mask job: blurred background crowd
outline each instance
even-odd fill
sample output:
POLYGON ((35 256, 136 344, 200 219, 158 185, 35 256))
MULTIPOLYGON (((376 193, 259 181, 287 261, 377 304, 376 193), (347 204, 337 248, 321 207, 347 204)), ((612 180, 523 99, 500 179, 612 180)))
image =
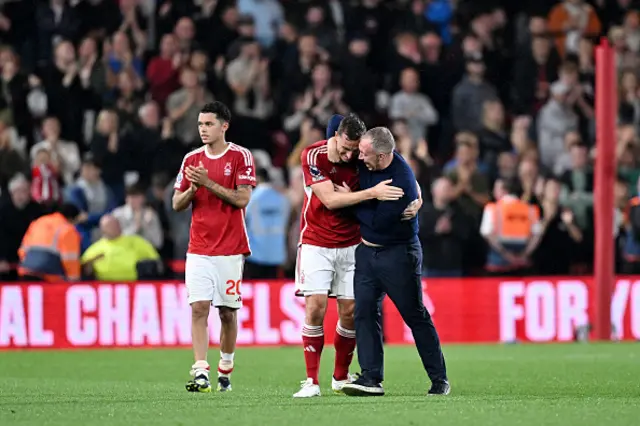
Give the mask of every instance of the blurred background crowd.
POLYGON ((326 123, 333 113, 356 112, 368 126, 386 125, 395 133, 398 151, 409 161, 421 185, 424 202, 420 215, 425 274, 459 276, 484 274, 488 244, 480 229, 485 205, 507 192, 539 208, 541 220, 537 247, 517 273, 560 274, 590 272, 593 260, 594 65, 594 47, 604 35, 616 49, 619 76, 617 156, 616 229, 618 269, 633 272, 640 255, 640 218, 636 203, 640 170, 640 83, 640 3, 635 0, 324 0, 0 0, 0 278, 14 279, 19 247, 30 222, 64 202, 75 205, 80 214, 73 221, 82 236, 82 250, 129 235, 145 241, 144 256, 163 258, 167 276, 173 276, 185 254, 189 236, 190 212, 171 211, 172 184, 184 154, 200 144, 196 123, 199 109, 213 99, 228 104, 234 113, 227 139, 253 150, 260 183, 247 210, 247 227, 254 254, 247 261, 254 274, 292 276, 303 196, 299 154, 308 145, 325 138, 326 123))

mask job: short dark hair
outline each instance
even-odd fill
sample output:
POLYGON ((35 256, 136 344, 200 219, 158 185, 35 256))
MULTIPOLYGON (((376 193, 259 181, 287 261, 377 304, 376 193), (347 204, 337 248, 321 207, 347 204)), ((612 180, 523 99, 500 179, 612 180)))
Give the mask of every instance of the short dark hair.
POLYGON ((337 131, 339 135, 340 134, 345 134, 349 140, 353 141, 357 141, 363 136, 366 131, 366 127, 363 121, 354 113, 350 113, 341 121, 337 131))
POLYGON ((58 208, 58 212, 63 215, 66 219, 71 221, 76 219, 79 215, 80 214, 80 210, 74 205, 69 203, 64 203, 58 208))
POLYGON ((231 113, 228 107, 224 103, 217 101, 205 104, 199 113, 210 113, 215 114, 218 120, 229 123, 231 119, 231 113))
POLYGON ((498 180, 500 180, 506 193, 512 195, 516 195, 520 190, 521 185, 519 181, 517 179, 513 178, 502 178, 498 180))

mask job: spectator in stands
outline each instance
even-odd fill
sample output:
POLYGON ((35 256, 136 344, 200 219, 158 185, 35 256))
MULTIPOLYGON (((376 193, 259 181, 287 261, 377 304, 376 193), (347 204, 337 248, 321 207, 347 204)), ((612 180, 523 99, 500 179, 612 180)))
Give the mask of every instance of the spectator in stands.
POLYGON ((530 49, 524 49, 519 52, 514 67, 513 99, 516 112, 523 114, 536 115, 549 97, 551 83, 557 80, 559 57, 547 36, 538 35, 532 39, 530 49))
POLYGON ((1 74, 0 78, 5 88, 0 95, 0 110, 10 109, 13 123, 20 137, 30 141, 32 140, 32 128, 33 124, 31 115, 28 109, 27 99, 30 88, 29 77, 25 72, 25 68, 21 67, 20 60, 10 47, 2 47, 0 50, 0 60, 2 64, 1 74))
POLYGON ((38 69, 37 73, 47 97, 47 113, 58 118, 61 125, 61 135, 62 139, 79 142, 83 140, 82 126, 84 115, 83 108, 85 104, 84 92, 80 78, 75 49, 70 41, 65 40, 59 42, 55 48, 53 63, 47 63, 38 69))
POLYGON ((482 127, 478 133, 480 152, 480 158, 483 163, 488 165, 490 169, 495 170, 498 155, 502 152, 512 150, 508 133, 506 132, 504 107, 499 99, 487 100, 483 105, 482 116, 482 127))
POLYGON ((277 30, 284 21, 284 11, 282 5, 276 0, 238 0, 238 9, 241 14, 248 14, 253 18, 256 28, 256 36, 263 47, 270 48, 275 41, 277 34, 277 30))
POLYGON ((582 144, 582 140, 581 136, 579 132, 574 130, 567 132, 564 136, 564 150, 558 157, 555 162, 553 173, 557 176, 561 176, 567 171, 571 169, 572 159, 571 153, 573 146, 582 144))
POLYGON ((453 194, 453 198, 458 201, 466 214, 479 220, 484 206, 489 200, 489 184, 487 175, 478 168, 478 148, 471 143, 464 141, 457 144, 456 155, 456 165, 447 173, 447 177, 451 180, 454 186, 453 194))
POLYGON ((88 154, 84 158, 81 168, 79 179, 72 185, 67 188, 65 200, 75 206, 80 212, 84 213, 86 220, 78 224, 78 229, 82 236, 82 250, 84 251, 93 241, 97 240, 99 234, 94 231, 103 215, 112 210, 117 206, 113 193, 101 179, 101 168, 92 155, 88 154))
POLYGON ((570 266, 578 243, 582 242, 583 236, 582 232, 574 221, 574 216, 571 210, 560 205, 561 182, 555 178, 548 178, 544 185, 544 193, 541 203, 542 218, 541 223, 541 239, 538 249, 534 252, 535 273, 542 275, 567 275, 570 271, 570 266))
POLYGON ((82 214, 76 207, 70 204, 63 204, 58 211, 35 219, 29 226, 22 240, 18 253, 20 258, 19 275, 26 280, 43 280, 48 282, 71 281, 76 281, 81 278, 80 269, 81 237, 74 225, 82 219, 82 214))
POLYGON ((159 55, 151 59, 146 72, 147 79, 149 86, 149 91, 152 99, 160 105, 164 106, 170 94, 179 89, 179 70, 183 63, 183 56, 179 53, 176 37, 172 34, 167 34, 162 37, 159 55))
POLYGON ((59 183, 60 179, 57 169, 53 163, 51 153, 47 148, 41 147, 36 153, 35 157, 32 164, 31 175, 31 196, 33 200, 45 207, 47 211, 52 211, 62 200, 62 191, 59 183))
POLYGON ((576 221, 582 229, 586 229, 589 225, 590 221, 588 216, 593 207, 593 172, 589 160, 588 148, 584 145, 573 145, 571 148, 571 169, 563 173, 560 178, 563 185, 563 192, 561 198, 563 204, 572 209, 576 216, 576 221))
POLYGON ((540 182, 544 179, 541 177, 537 161, 530 159, 523 159, 518 166, 518 177, 521 188, 521 194, 520 199, 532 205, 540 206, 541 201, 536 194, 538 186, 543 184, 540 182))
POLYGON ((455 129, 477 131, 482 128, 482 112, 485 101, 497 98, 497 93, 494 87, 485 81, 484 77, 485 73, 485 64, 480 53, 466 58, 466 74, 464 78, 454 89, 452 96, 452 109, 451 114, 455 129))
POLYGON ((480 232, 489 245, 489 252, 487 257, 486 268, 491 275, 500 276, 516 276, 527 275, 527 270, 533 265, 530 258, 539 245, 541 238, 541 230, 540 217, 538 208, 517 198, 517 185, 515 181, 508 181, 496 180, 494 188, 494 196, 497 202, 487 204, 484 210, 480 232))
POLYGON ((540 151, 542 164, 553 171, 556 162, 564 150, 564 137, 567 132, 578 130, 578 117, 568 103, 568 97, 570 89, 565 83, 558 81, 551 85, 551 98, 540 111, 537 124, 538 128, 538 146, 540 151))
POLYGON ((265 129, 266 121, 272 114, 274 106, 271 94, 269 67, 269 59, 261 55, 259 43, 252 39, 242 41, 239 56, 231 61, 226 68, 226 81, 233 93, 233 109, 237 116, 234 120, 239 123, 236 132, 241 140, 246 141, 243 145, 249 148, 260 148, 267 136, 265 129))
POLYGON ((103 237, 88 248, 82 255, 82 266, 84 275, 98 280, 123 282, 135 281, 139 279, 145 279, 156 278, 160 275, 161 267, 159 254, 149 242, 139 235, 123 235, 120 225, 117 219, 111 215, 104 215, 100 221, 100 227, 103 237), (145 274, 142 278, 140 273, 145 274))
POLYGON ((72 7, 64 0, 53 0, 45 2, 39 2, 35 14, 37 32, 38 60, 41 62, 49 61, 52 57, 52 46, 57 44, 62 40, 75 40, 78 35, 79 26, 80 22, 73 7, 72 7))
POLYGON ((346 104, 350 106, 356 113, 365 118, 372 117, 376 109, 376 97, 377 81, 379 77, 372 73, 369 65, 371 53, 371 45, 367 39, 359 35, 354 35, 348 43, 348 51, 342 58, 341 64, 342 80, 342 86, 344 90, 344 94, 343 98, 346 104))
POLYGON ((4 119, 0 118, 0 189, 1 193, 5 193, 10 179, 18 173, 26 172, 28 168, 23 159, 22 155, 12 146, 10 134, 5 123, 4 119))
POLYGON ((556 34, 555 40, 557 49, 561 56, 571 53, 577 53, 579 46, 579 41, 582 36, 587 36, 594 37, 598 36, 601 30, 601 23, 594 8, 583 0, 564 0, 563 2, 554 6, 549 13, 549 30, 552 34, 556 34))
POLYGON ((618 101, 620 102, 619 115, 621 122, 627 124, 631 124, 637 127, 640 127, 640 97, 637 70, 627 69, 621 72, 621 74, 618 85, 618 101))
POLYGON ((160 249, 163 244, 164 237, 160 221, 157 213, 151 208, 146 206, 145 193, 144 189, 138 185, 133 185, 127 188, 125 205, 119 207, 113 210, 112 215, 118 220, 123 235, 139 235, 152 244, 156 249, 160 249))
POLYGON ((436 124, 439 118, 438 113, 427 96, 419 92, 420 86, 419 74, 415 68, 406 68, 401 72, 400 79, 400 84, 401 90, 392 96, 388 114, 391 119, 398 119, 402 118, 406 120, 412 139, 413 146, 417 145, 418 141, 426 139, 427 133, 427 127, 436 124))
POLYGON ((267 169, 257 169, 258 184, 253 193, 250 201, 246 209, 246 226, 252 253, 246 261, 244 275, 245 279, 269 279, 277 278, 280 266, 284 264, 287 259, 287 229, 291 207, 288 199, 285 194, 271 185, 267 169))
POLYGON ((43 149, 47 150, 51 156, 51 162, 53 167, 62 178, 64 183, 68 185, 72 183, 75 175, 80 170, 80 156, 77 143, 60 139, 60 122, 55 116, 49 116, 44 119, 42 123, 42 136, 43 140, 32 147, 30 151, 31 162, 34 161, 38 152, 43 149))
POLYGON ((432 194, 432 203, 425 206, 420 214, 420 239, 424 249, 423 274, 427 277, 461 277, 463 273, 463 260, 464 246, 468 241, 472 228, 472 223, 453 198, 453 184, 447 177, 441 177, 434 182, 431 190, 432 194))
POLYGON ((0 281, 13 280, 17 278, 18 250, 22 240, 31 222, 40 217, 43 213, 43 208, 37 203, 31 200, 30 193, 29 182, 23 175, 19 174, 11 179, 8 185, 8 189, 9 195, 8 199, 0 201, 0 281))
POLYGON ((182 62, 187 63, 190 54, 199 47, 197 42, 195 39, 195 26, 193 20, 188 17, 183 17, 178 20, 175 26, 173 34, 175 35, 177 41, 179 54, 182 56, 182 62))
POLYGON ((196 143, 199 137, 197 125, 195 126, 200 109, 205 104, 213 101, 213 96, 198 82, 198 78, 195 72, 189 68, 183 68, 180 79, 182 87, 170 95, 167 101, 166 107, 167 113, 173 124, 173 128, 176 136, 184 145, 191 145, 196 143))
POLYGON ((81 43, 78 50, 78 60, 79 72, 81 83, 87 97, 88 104, 87 105, 88 109, 94 111, 99 110, 108 94, 107 87, 107 70, 104 63, 100 58, 96 39, 92 37, 85 37, 81 43))
POLYGON ((121 71, 116 77, 116 85, 113 96, 113 106, 118 116, 118 120, 120 124, 120 129, 123 133, 132 131, 137 123, 137 116, 138 110, 143 102, 142 94, 139 89, 141 88, 140 80, 135 78, 130 71, 121 71))
POLYGON ((117 203, 124 202, 124 175, 127 165, 126 161, 128 153, 127 150, 130 145, 127 140, 126 135, 121 132, 119 120, 116 111, 109 109, 103 109, 98 116, 96 126, 96 131, 91 142, 90 147, 91 152, 95 159, 100 164, 101 170, 101 177, 103 181, 109 188, 113 194, 117 203))

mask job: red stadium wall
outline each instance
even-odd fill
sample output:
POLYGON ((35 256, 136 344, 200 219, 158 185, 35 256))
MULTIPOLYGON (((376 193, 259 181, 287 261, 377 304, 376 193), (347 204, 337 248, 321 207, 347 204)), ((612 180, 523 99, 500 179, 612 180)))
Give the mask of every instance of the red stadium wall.
MULTIPOLYGON (((190 345, 190 316, 184 285, 179 282, 169 282, 118 284, 89 282, 70 285, 0 283, 0 349, 53 348, 173 347, 190 345)), ((590 317, 589 300, 595 291, 592 279, 583 277, 560 278, 429 280, 424 286, 424 300, 434 319, 443 343, 511 342, 515 340, 534 342, 572 341, 575 327, 586 323, 590 317)), ((238 343, 245 346, 272 345, 295 345, 300 343, 300 331, 304 316, 303 300, 294 296, 294 285, 289 281, 254 282, 242 283, 242 294, 245 306, 239 314, 240 324, 238 343)), ((618 277, 611 305, 612 322, 624 340, 640 340, 640 280, 618 277)), ((388 297, 384 306, 384 330, 387 342, 393 344, 409 344, 413 339, 388 297)), ((332 341, 337 316, 334 303, 331 303, 326 325, 328 343, 332 341)), ((211 315, 210 332, 212 345, 218 343, 219 323, 217 316, 211 315)))

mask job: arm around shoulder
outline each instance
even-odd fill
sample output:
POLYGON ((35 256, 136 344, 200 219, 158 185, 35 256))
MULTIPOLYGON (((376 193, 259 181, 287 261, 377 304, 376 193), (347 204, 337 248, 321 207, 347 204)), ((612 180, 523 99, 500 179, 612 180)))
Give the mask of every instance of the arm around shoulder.
POLYGON ((352 206, 368 200, 374 199, 375 197, 371 189, 363 190, 355 192, 339 192, 334 189, 333 183, 329 180, 327 180, 310 185, 314 195, 318 197, 325 207, 331 210, 343 208, 352 206))

